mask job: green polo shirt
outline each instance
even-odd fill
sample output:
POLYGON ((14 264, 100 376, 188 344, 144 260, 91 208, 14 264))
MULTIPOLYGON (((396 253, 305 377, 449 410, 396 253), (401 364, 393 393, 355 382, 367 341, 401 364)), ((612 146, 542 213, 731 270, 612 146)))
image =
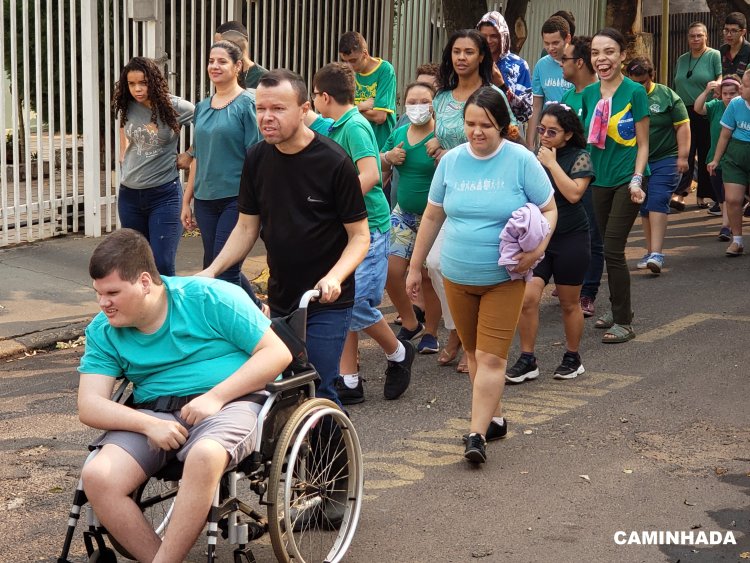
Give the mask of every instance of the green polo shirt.
POLYGON ((681 124, 689 122, 689 117, 684 102, 674 91, 662 84, 652 83, 651 89, 648 93, 648 98, 650 115, 649 132, 649 161, 656 161, 668 157, 677 156, 678 148, 675 127, 681 124))
POLYGON ((377 231, 381 233, 389 232, 390 226, 390 207, 382 189, 382 178, 379 151, 375 135, 368 121, 361 115, 356 107, 352 107, 333 123, 330 129, 329 137, 341 146, 350 157, 356 166, 359 160, 366 157, 374 157, 377 163, 380 180, 375 186, 364 195, 368 216, 368 224, 371 232, 377 231))
POLYGON ((582 122, 583 89, 581 92, 576 92, 575 86, 565 92, 560 102, 569 106, 574 111, 582 122))
POLYGON ((382 148, 396 124, 396 78, 394 68, 389 62, 378 58, 379 63, 373 70, 366 74, 356 74, 355 106, 370 98, 374 98, 373 109, 387 112, 386 120, 381 124, 369 122, 375 134, 378 148, 382 148))
POLYGON ((708 163, 712 162, 720 135, 722 129, 721 120, 726 107, 722 99, 714 99, 706 102, 705 107, 710 126, 710 132, 711 144, 705 161, 708 163))
MULTIPOLYGON (((648 98, 644 87, 625 77, 612 98, 604 150, 589 144, 589 148, 596 175, 593 185, 600 187, 615 187, 629 183, 634 173, 637 153, 636 134, 636 123, 649 116, 648 98)), ((583 91, 583 107, 584 131, 588 132, 597 103, 601 100, 601 84, 597 82, 586 87, 583 91)), ((647 165, 643 175, 651 175, 647 165)))

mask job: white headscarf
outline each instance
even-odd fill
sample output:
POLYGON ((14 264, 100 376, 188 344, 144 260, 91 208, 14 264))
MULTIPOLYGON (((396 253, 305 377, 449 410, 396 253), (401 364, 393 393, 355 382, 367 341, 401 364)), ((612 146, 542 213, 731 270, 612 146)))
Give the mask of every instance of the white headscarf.
POLYGON ((510 35, 509 28, 505 19, 498 11, 489 11, 482 17, 477 25, 477 29, 483 24, 488 23, 494 26, 501 38, 500 44, 501 48, 500 58, 504 57, 510 50, 510 35))

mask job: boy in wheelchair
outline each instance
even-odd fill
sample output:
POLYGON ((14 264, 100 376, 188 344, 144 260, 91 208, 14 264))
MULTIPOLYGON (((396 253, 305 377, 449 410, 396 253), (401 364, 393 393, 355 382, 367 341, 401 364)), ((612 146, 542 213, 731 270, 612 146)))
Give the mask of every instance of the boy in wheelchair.
POLYGON ((147 240, 134 230, 122 229, 109 235, 95 250, 88 266, 101 311, 86 330, 86 351, 81 361, 78 403, 80 420, 88 426, 107 431, 94 443, 101 451, 82 469, 83 488, 101 523, 136 560, 145 561, 184 561, 205 524, 219 480, 226 469, 237 464, 254 449, 257 415, 266 396, 255 394, 276 378, 292 360, 289 350, 270 328, 270 323, 240 288, 211 278, 160 278, 147 240), (174 457, 185 463, 168 530, 162 540, 158 537, 131 496, 132 492, 174 457), (134 409, 111 400, 115 379, 123 375, 134 384, 134 409))

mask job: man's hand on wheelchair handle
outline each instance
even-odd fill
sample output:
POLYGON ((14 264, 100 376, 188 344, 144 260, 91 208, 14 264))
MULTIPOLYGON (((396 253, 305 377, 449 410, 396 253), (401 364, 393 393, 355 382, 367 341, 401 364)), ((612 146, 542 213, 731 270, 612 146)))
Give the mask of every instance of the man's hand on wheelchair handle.
POLYGON ((188 431, 180 422, 156 419, 149 426, 146 435, 150 444, 155 447, 165 450, 172 450, 177 449, 185 443, 188 436, 188 431))
POLYGON ((319 301, 322 303, 328 303, 335 302, 341 294, 341 282, 335 276, 328 274, 316 284, 315 289, 319 290, 321 294, 319 301))
POLYGON ((180 417, 191 425, 196 425, 204 419, 220 411, 225 403, 208 393, 206 393, 194 399, 181 408, 180 417))

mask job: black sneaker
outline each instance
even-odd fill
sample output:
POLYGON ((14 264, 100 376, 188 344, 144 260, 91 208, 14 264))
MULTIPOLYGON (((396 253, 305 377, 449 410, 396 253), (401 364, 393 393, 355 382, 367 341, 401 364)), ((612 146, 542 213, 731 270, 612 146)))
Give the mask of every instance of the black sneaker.
POLYGON ((536 379, 539 375, 539 370, 535 356, 530 359, 527 357, 529 356, 521 355, 514 365, 509 369, 507 370, 505 375, 506 381, 513 383, 521 383, 527 380, 536 379))
POLYGON ((562 362, 556 369, 553 376, 556 379, 572 379, 586 372, 580 360, 580 357, 566 352, 563 357, 562 362))
POLYGON ((707 211, 708 214, 714 216, 720 216, 722 215, 722 211, 719 203, 715 202, 714 203, 707 211))
POLYGON ((384 398, 388 400, 394 400, 399 398, 407 389, 410 383, 411 373, 411 367, 415 357, 416 353, 415 349, 412 343, 408 341, 402 341, 406 351, 406 355, 404 360, 400 362, 388 361, 388 366, 385 372, 386 378, 384 386, 384 398))
POLYGON ((398 339, 402 341, 409 341, 415 338, 421 334, 424 330, 424 325, 419 321, 416 328, 412 330, 407 329, 407 328, 402 326, 397 336, 398 339))
POLYGON ((464 458, 471 462, 477 464, 484 463, 486 459, 485 439, 478 433, 471 433, 468 437, 465 448, 464 458))
POLYGON ((336 381, 335 386, 339 400, 344 405, 358 404, 364 402, 363 381, 363 377, 360 376, 356 388, 349 388, 345 383, 343 377, 338 377, 336 381))
MULTIPOLYGON (((490 422, 489 426, 485 435, 485 440, 488 442, 498 440, 506 437, 508 430, 508 426, 507 419, 503 418, 503 425, 499 424, 493 420, 490 422)), ((466 433, 462 437, 463 442, 466 443, 470 434, 466 433)))

